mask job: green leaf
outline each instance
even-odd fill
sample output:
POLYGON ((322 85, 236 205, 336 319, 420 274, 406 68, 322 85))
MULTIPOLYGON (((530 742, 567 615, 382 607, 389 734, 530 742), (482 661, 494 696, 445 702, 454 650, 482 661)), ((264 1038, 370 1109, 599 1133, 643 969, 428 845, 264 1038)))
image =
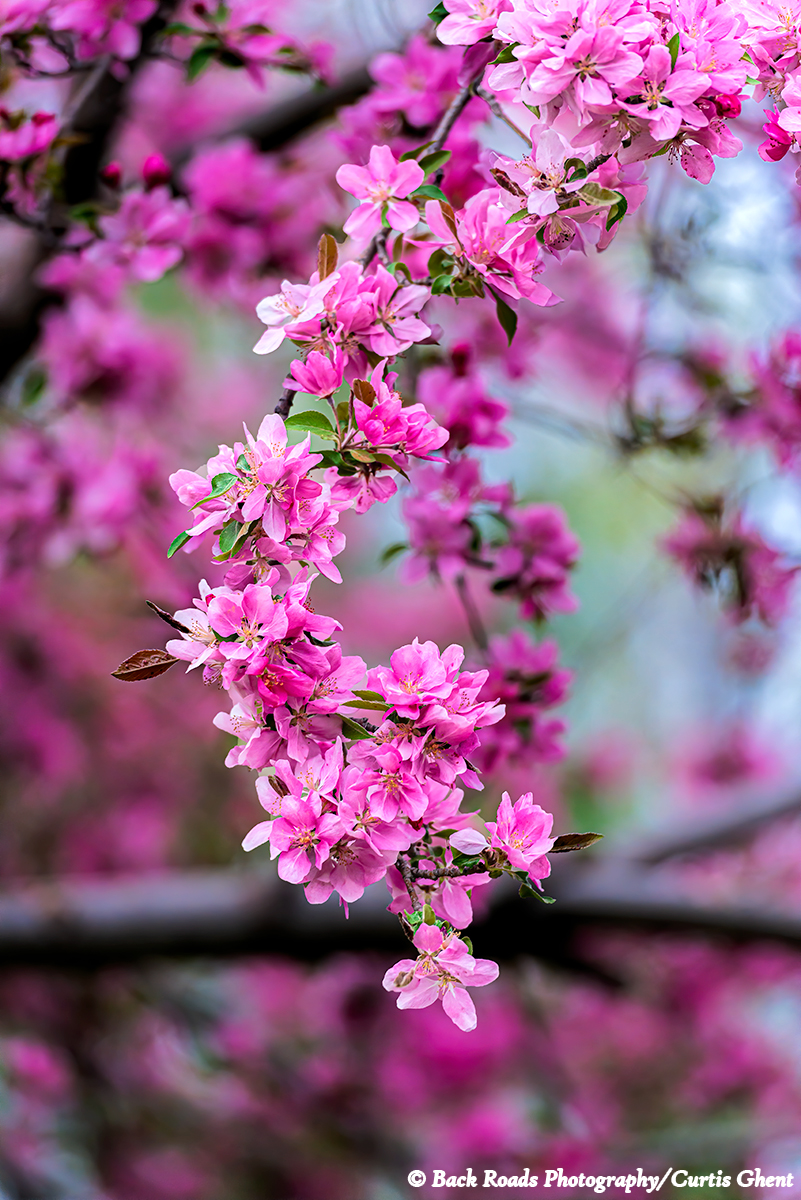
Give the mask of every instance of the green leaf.
POLYGON ((496 57, 492 61, 492 65, 518 61, 513 52, 518 43, 514 43, 504 46, 496 57))
POLYGON ((41 396, 45 389, 47 382, 47 374, 39 364, 32 366, 25 376, 21 391, 21 403, 23 407, 27 407, 35 403, 41 396))
POLYGON ((186 76, 188 81, 191 82, 198 78, 208 65, 217 56, 217 45, 204 44, 199 46, 194 50, 187 63, 186 68, 186 76))
POLYGON ((374 452, 373 455, 375 461, 388 468, 396 471, 402 475, 405 479, 410 480, 407 472, 395 462, 389 454, 382 452, 374 452))
POLYGON ((432 907, 426 902, 423 911, 423 917, 424 923, 432 926, 438 924, 436 916, 432 907))
POLYGON ((618 202, 610 208, 606 227, 608 231, 617 223, 622 220, 626 213, 628 207, 626 198, 621 194, 618 202))
POLYGON ((536 888, 526 882, 520 884, 519 895, 524 898, 536 898, 546 904, 551 904, 555 903, 555 899, 542 893, 536 888))
POLYGON ((247 472, 251 470, 252 466, 243 452, 239 456, 236 462, 237 468, 241 471, 247 472))
POLYGON ((173 22, 165 27, 162 33, 162 37, 177 36, 197 36, 201 31, 184 23, 178 22, 173 22))
POLYGON ((167 553, 167 559, 171 558, 177 551, 189 541, 191 535, 185 531, 180 533, 174 538, 169 547, 167 553))
POLYGON ((509 346, 511 344, 516 332, 518 320, 517 315, 514 311, 501 297, 496 291, 495 293, 496 309, 498 320, 507 337, 509 346))
POLYGON ((450 294, 452 283, 452 276, 449 274, 442 274, 433 279, 431 286, 432 295, 450 294))
POLYGON ((399 161, 407 161, 413 159, 417 159, 418 154, 425 150, 428 146, 432 144, 433 138, 427 142, 419 146, 400 154, 399 161))
POLYGON ((336 433, 331 423, 323 413, 313 410, 294 413, 287 417, 285 423, 286 429, 314 433, 321 437, 336 438, 336 433))
POLYGON ((220 533, 219 540, 220 556, 229 556, 243 526, 241 522, 235 520, 231 520, 226 523, 220 533))
POLYGON ((426 176, 432 174, 447 163, 452 158, 452 151, 443 149, 426 155, 418 162, 426 176))
POLYGON ((372 734, 356 721, 342 714, 339 713, 342 727, 342 733, 348 738, 352 740, 363 740, 371 738, 372 734))
POLYGON ((354 695, 365 700, 370 700, 375 702, 386 703, 382 695, 376 691, 366 689, 360 690, 354 689, 354 695))
POLYGON ((531 216, 527 208, 522 208, 507 219, 506 224, 517 223, 531 216))
POLYGON ((212 482, 212 491, 191 507, 195 509, 209 500, 218 498, 228 492, 237 481, 237 476, 231 473, 222 473, 213 477, 212 482))
POLYGON ((448 11, 441 1, 427 14, 430 20, 436 25, 437 25, 448 16, 448 11))
POLYGON ((443 248, 439 248, 428 258, 428 272, 430 276, 435 277, 441 274, 446 270, 453 269, 454 261, 451 255, 443 248))
POLYGON ((385 548, 380 555, 379 561, 382 566, 386 566, 394 559, 408 549, 407 543, 395 543, 385 548))
POLYGON ((423 184, 414 191, 411 198, 417 197, 435 199, 448 202, 448 199, 444 192, 436 184, 423 184))
POLYGON ((466 935, 463 932, 460 936, 462 941, 467 948, 469 954, 472 955, 473 953, 473 944, 471 939, 466 935))
POLYGON ((604 187, 592 181, 584 185, 578 194, 586 202, 593 205, 600 205, 613 204, 619 201, 621 197, 620 193, 604 187))
POLYGON ((670 39, 667 44, 667 47, 670 53, 671 59, 671 66, 674 70, 680 49, 680 33, 677 31, 670 39))
POLYGON ((383 713, 388 711, 390 706, 385 703, 378 703, 370 701, 365 701, 356 700, 344 702, 343 706, 368 711, 375 711, 383 713))

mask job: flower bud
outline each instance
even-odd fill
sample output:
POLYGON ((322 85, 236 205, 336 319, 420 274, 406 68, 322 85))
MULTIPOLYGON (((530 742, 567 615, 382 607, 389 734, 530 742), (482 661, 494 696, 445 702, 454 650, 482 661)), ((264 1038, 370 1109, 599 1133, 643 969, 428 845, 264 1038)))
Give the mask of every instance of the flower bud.
POLYGON ((145 161, 142 168, 142 176, 147 190, 151 190, 168 182, 172 174, 170 165, 161 154, 157 153, 149 156, 145 161))
POLYGON ((116 161, 112 161, 103 168, 100 173, 101 178, 107 186, 116 190, 120 187, 122 179, 122 169, 120 163, 116 161))

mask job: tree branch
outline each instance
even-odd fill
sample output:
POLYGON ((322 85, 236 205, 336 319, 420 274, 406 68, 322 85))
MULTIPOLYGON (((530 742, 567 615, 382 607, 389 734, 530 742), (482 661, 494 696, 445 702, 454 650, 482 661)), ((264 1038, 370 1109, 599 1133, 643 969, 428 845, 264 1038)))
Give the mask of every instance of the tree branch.
MULTIPOLYGON (((192 870, 156 876, 114 879, 65 879, 32 883, 0 896, 0 965, 33 965, 91 969, 161 957, 180 959, 203 956, 281 955, 312 962, 334 953, 368 951, 396 955, 406 943, 396 920, 386 909, 387 894, 383 887, 371 888, 346 918, 335 897, 322 906, 309 906, 301 890, 262 872, 227 870, 192 870)), ((566 869, 556 865, 548 887, 559 903, 550 906, 517 897, 500 883, 490 912, 470 928, 477 954, 508 960, 525 953, 575 969, 590 969, 574 936, 587 926, 675 931, 742 942, 772 940, 801 949, 801 917, 752 907, 719 908, 656 893, 643 873, 627 874, 601 857, 566 869)))

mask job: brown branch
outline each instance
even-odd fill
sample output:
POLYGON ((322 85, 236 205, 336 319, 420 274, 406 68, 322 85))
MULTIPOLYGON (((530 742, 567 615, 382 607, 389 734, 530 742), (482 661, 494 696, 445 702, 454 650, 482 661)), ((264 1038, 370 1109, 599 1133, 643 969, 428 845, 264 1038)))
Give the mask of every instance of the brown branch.
MULTIPOLYGON (((334 953, 366 951, 393 954, 404 951, 404 937, 394 917, 386 911, 387 892, 382 887, 372 890, 345 915, 334 897, 322 906, 309 906, 301 890, 262 872, 227 870, 195 870, 156 876, 114 879, 66 879, 31 883, 0 896, 0 964, 73 967, 88 969, 158 957, 176 958, 281 955, 304 961, 318 960, 334 953)), ((752 907, 714 907, 655 892, 644 873, 617 875, 617 867, 600 857, 585 868, 555 869, 548 886, 558 903, 550 906, 516 897, 499 882, 494 906, 469 930, 478 954, 506 960, 527 953, 553 963, 588 969, 574 936, 587 926, 676 931, 740 942, 775 941, 801 949, 801 917, 752 907)))
POLYGON ((801 810, 801 791, 794 789, 766 800, 759 798, 746 801, 733 810, 695 823, 689 828, 655 835, 633 847, 626 856, 642 864, 654 865, 669 860, 745 843, 767 825, 801 810))

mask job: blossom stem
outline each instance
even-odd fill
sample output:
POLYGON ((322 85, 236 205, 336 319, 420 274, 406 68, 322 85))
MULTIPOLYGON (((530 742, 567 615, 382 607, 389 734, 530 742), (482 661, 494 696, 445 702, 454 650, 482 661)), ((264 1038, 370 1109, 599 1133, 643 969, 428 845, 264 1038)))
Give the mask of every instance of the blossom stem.
POLYGON ((485 101, 493 115, 504 123, 524 141, 531 147, 532 141, 528 135, 506 115, 497 99, 488 91, 480 86, 476 86, 474 90, 476 95, 485 101))
MULTIPOLYGON (((468 82, 462 86, 439 122, 432 141, 425 151, 428 156, 441 150, 455 123, 468 103, 483 75, 486 68, 482 66, 468 82)), ((444 170, 444 166, 433 175, 433 181, 436 185, 440 185, 444 170)))
POLYGON ((470 591, 466 577, 462 574, 457 577, 455 581, 456 590, 463 608, 471 635, 476 645, 483 653, 487 652, 489 644, 488 635, 480 614, 470 591))
POLYGON ((423 906, 419 896, 414 886, 412 866, 408 860, 400 857, 397 862, 397 867, 405 885, 411 901, 413 910, 415 912, 421 911, 423 906))
POLYGON ((455 878, 475 874, 484 873, 488 868, 484 862, 462 868, 455 866, 451 866, 428 869, 421 869, 413 868, 412 873, 415 880, 424 879, 435 880, 443 878, 455 878))

